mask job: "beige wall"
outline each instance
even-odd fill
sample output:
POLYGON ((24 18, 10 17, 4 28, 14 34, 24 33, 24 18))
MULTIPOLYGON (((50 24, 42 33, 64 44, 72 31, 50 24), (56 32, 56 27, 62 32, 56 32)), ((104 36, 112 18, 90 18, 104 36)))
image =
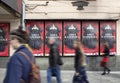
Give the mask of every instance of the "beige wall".
POLYGON ((100 0, 88 2, 91 3, 86 7, 83 8, 85 9, 80 11, 75 9, 77 8, 76 6, 72 6, 71 2, 75 1, 76 0, 70 1, 63 0, 59 1, 52 1, 46 0, 49 1, 48 5, 46 6, 42 6, 46 4, 46 1, 42 0, 44 1, 39 0, 35 1, 37 0, 25 0, 26 6, 26 19, 114 19, 118 17, 120 12, 120 4, 119 6, 120 0, 100 0))
MULTIPOLYGON (((0 23, 10 23, 10 31, 12 31, 12 30, 17 28, 20 24, 20 19, 14 18, 10 18, 2 17, 5 19, 0 19, 0 23)), ((11 47, 10 45, 10 57, 12 55, 14 51, 11 47)))
POLYGON ((117 55, 119 55, 120 57, 120 19, 117 23, 117 55))

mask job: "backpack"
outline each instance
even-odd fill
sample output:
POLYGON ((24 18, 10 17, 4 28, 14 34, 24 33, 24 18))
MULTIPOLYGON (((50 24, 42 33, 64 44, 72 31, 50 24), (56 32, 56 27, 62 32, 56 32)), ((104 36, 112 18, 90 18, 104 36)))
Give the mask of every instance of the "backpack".
MULTIPOLYGON (((23 52, 18 52, 20 53, 30 62, 31 66, 31 71, 29 75, 29 82, 27 83, 41 83, 40 75, 39 71, 39 67, 32 61, 31 60, 27 54, 23 52)), ((26 83, 24 81, 24 79, 22 83, 26 83)), ((34 57, 33 56, 33 58, 34 58, 34 57)))

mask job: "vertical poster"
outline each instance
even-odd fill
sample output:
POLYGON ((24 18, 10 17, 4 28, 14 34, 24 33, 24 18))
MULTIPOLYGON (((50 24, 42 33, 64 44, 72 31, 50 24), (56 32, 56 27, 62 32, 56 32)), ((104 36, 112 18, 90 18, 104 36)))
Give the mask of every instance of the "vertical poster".
POLYGON ((60 53, 61 56, 62 54, 62 21, 46 21, 45 24, 45 56, 48 56, 49 54, 49 49, 50 51, 49 47, 50 48, 49 42, 49 38, 55 38, 56 39, 56 43, 59 49, 60 53))
POLYGON ((9 24, 7 23, 0 23, 0 56, 9 56, 9 47, 8 43, 9 35, 9 24))
POLYGON ((103 43, 106 42, 108 42, 110 50, 110 55, 115 55, 116 53, 116 21, 101 21, 100 24, 100 36, 101 40, 100 47, 100 53, 102 53, 104 49, 103 43))
POLYGON ((76 40, 80 40, 81 36, 80 34, 81 30, 80 31, 81 28, 80 21, 64 21, 64 49, 63 47, 64 51, 64 56, 73 56, 74 54, 73 42, 76 40))
POLYGON ((89 56, 94 55, 92 56, 96 55, 99 55, 99 34, 98 36, 99 32, 98 30, 99 22, 97 21, 82 21, 82 46, 86 55, 91 55, 89 56))
POLYGON ((43 56, 44 54, 44 22, 42 21, 28 21, 26 27, 27 25, 27 31, 29 35, 30 39, 29 44, 32 49, 32 51, 35 57, 36 56, 43 56))

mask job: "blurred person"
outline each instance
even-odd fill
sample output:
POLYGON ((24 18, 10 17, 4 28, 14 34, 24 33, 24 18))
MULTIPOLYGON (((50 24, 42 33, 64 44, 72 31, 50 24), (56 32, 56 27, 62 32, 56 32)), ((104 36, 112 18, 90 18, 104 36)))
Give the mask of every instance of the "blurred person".
POLYGON ((75 70, 75 74, 73 78, 73 83, 89 83, 86 71, 86 68, 87 64, 86 57, 84 54, 81 43, 78 41, 74 41, 74 44, 73 44, 75 51, 75 57, 74 64, 75 70))
POLYGON ((54 38, 50 38, 49 41, 50 46, 49 59, 49 68, 47 70, 47 83, 52 83, 52 76, 55 76, 57 79, 57 83, 62 83, 60 70, 60 66, 58 66, 63 64, 63 63, 60 58, 59 48, 57 44, 56 46, 56 40, 54 38))
POLYGON ((26 48, 25 44, 27 44, 29 40, 29 38, 26 32, 22 30, 22 26, 20 26, 19 29, 13 30, 10 34, 10 44, 14 50, 16 50, 15 52, 11 57, 9 61, 7 66, 7 70, 5 78, 3 82, 4 83, 22 83, 24 79, 24 81, 25 83, 29 83, 29 75, 31 71, 31 65, 30 63, 25 56, 24 56, 20 53, 18 52, 24 52, 31 60, 33 59, 33 55, 32 54, 28 48, 26 48))
POLYGON ((110 51, 108 42, 105 42, 104 45, 104 50, 102 55, 104 56, 102 62, 101 63, 101 67, 105 68, 104 69, 103 73, 100 75, 105 75, 107 71, 108 73, 109 74, 111 70, 108 68, 108 64, 110 51))

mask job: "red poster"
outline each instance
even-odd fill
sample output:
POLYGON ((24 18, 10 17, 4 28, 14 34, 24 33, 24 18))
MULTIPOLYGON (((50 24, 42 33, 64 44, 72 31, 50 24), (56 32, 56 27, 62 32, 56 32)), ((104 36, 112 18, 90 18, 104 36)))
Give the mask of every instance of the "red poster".
POLYGON ((81 30, 80 21, 64 21, 64 56, 73 56, 74 55, 73 42, 76 40, 80 40, 81 37, 80 34, 81 31, 80 28, 81 30))
POLYGON ((56 40, 56 42, 58 46, 60 51, 60 55, 62 55, 62 21, 46 21, 45 24, 45 56, 48 56, 49 54, 49 46, 50 48, 49 42, 49 38, 55 38, 56 40))
POLYGON ((28 21, 27 24, 27 31, 29 35, 30 39, 29 44, 32 49, 33 54, 36 56, 43 56, 44 54, 44 22, 42 21, 28 21))
POLYGON ((9 24, 7 23, 0 23, 0 56, 9 56, 9 47, 8 43, 9 35, 9 24))
POLYGON ((99 25, 98 21, 82 21, 82 43, 84 51, 86 55, 99 55, 99 36, 98 33, 99 35, 98 26, 99 25))
POLYGON ((110 51, 110 55, 115 55, 116 53, 116 21, 101 21, 100 24, 100 36, 101 40, 100 47, 100 53, 102 53, 104 49, 103 44, 104 42, 108 42, 109 44, 110 51))

